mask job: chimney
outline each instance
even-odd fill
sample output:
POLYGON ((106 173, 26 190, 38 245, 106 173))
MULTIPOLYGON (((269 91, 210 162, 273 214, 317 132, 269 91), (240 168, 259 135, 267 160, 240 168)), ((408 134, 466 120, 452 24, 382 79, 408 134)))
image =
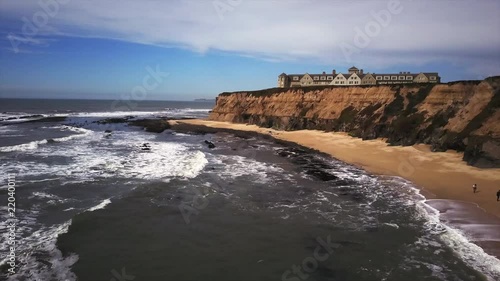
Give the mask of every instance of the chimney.
POLYGON ((336 70, 334 69, 332 72, 333 76, 334 75, 336 74, 336 70))
POLYGON ((360 74, 363 74, 363 69, 360 69, 360 74))
POLYGON ((324 75, 327 73, 325 72, 321 73, 324 75))

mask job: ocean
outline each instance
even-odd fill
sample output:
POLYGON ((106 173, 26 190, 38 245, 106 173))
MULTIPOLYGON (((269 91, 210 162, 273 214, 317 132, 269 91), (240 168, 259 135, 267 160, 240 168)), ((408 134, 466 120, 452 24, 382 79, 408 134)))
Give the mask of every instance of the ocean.
POLYGON ((206 118, 214 104, 207 102, 145 101, 126 106, 117 106, 115 101, 93 100, 34 100, 2 99, 0 103, 0 193, 1 211, 0 280, 141 280, 312 280, 500 280, 500 261, 469 241, 466 235, 441 221, 439 212, 427 204, 417 188, 403 178, 372 175, 361 169, 312 150, 260 136, 228 133, 177 132, 169 129, 159 135, 124 123, 101 124, 100 120, 111 118, 206 118), (12 224, 15 230, 15 274, 10 274, 10 245, 12 224), (8 208, 11 182, 15 184, 15 212, 8 208), (205 141, 211 141, 216 148, 209 148, 205 141), (143 150, 145 143, 151 149, 143 150))

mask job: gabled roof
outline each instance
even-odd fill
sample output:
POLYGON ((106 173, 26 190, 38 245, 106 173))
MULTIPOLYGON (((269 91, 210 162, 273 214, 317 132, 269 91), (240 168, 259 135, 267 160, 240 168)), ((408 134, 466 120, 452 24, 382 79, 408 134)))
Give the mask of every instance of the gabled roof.
POLYGON ((348 69, 349 71, 354 70, 360 70, 354 66, 348 69))
POLYGON ((353 74, 349 74, 349 78, 354 77, 352 76, 359 77, 361 79, 362 74, 352 73, 353 74))
POLYGON ((371 77, 375 79, 374 75, 370 73, 366 73, 368 74, 358 74, 358 76, 362 79, 366 78, 367 77, 371 77))
POLYGON ((286 73, 282 73, 282 74, 278 76, 280 77, 286 77, 287 76, 286 73))

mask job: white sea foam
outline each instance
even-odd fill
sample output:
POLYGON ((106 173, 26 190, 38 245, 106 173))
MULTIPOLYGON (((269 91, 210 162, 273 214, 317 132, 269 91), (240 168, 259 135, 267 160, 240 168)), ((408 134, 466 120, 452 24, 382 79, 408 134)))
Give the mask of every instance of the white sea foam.
POLYGON ((434 235, 438 234, 443 242, 457 254, 463 260, 471 266, 486 275, 490 281, 500 280, 500 260, 486 253, 482 248, 471 242, 463 232, 459 230, 442 223, 439 218, 440 212, 436 209, 426 204, 424 201, 420 202, 426 206, 422 206, 418 209, 427 217, 430 227, 429 232, 434 235))
POLYGON ((218 155, 215 158, 212 154, 211 161, 218 176, 228 179, 235 179, 246 176, 251 177, 254 182, 265 184, 276 184, 283 180, 291 181, 291 178, 287 175, 283 169, 277 166, 257 161, 253 159, 235 155, 218 155))
MULTIPOLYGON (((426 203, 425 197, 420 194, 420 190, 415 187, 405 180, 400 178, 394 177, 394 181, 406 183, 406 188, 417 195, 413 198, 416 202, 417 216, 425 219, 426 221, 424 226, 428 236, 421 237, 415 244, 423 247, 430 246, 439 248, 441 245, 431 238, 437 236, 447 246, 451 249, 463 260, 472 267, 485 275, 490 281, 500 280, 500 260, 495 257, 488 254, 480 247, 470 241, 467 236, 461 231, 446 224, 441 221, 439 211, 426 203)), ((440 272, 434 272, 437 274, 440 272)))
POLYGON ((48 199, 55 199, 59 198, 58 196, 51 194, 50 194, 43 192, 34 192, 30 198, 35 197, 43 198, 48 199))
MULTIPOLYGON (((70 271, 71 267, 79 258, 75 255, 63 256, 56 246, 57 237, 62 233, 66 233, 71 222, 71 220, 61 224, 47 226, 38 222, 37 218, 40 214, 40 204, 32 204, 29 209, 16 208, 16 217, 18 218, 16 226, 16 254, 18 267, 15 275, 5 279, 10 281, 25 280, 66 280, 71 281, 76 280, 76 276, 70 271)), ((0 207, 1 211, 0 228, 5 230, 9 221, 7 211, 0 207)), ((8 245, 7 243, 0 243, 0 251, 6 254, 8 245)), ((6 231, 1 233, 3 241, 6 241, 8 232, 6 231)), ((7 258, 0 259, 0 266, 7 262, 7 258)), ((52 197, 45 193, 44 197, 52 197)))
POLYGON ((104 200, 99 204, 95 206, 88 209, 87 211, 91 212, 96 210, 103 209, 109 204, 111 203, 111 200, 110 199, 106 199, 104 200))
POLYGON ((4 135, 4 134, 12 132, 17 132, 17 130, 12 126, 0 126, 0 134, 4 135))
MULTIPOLYGON (((49 140, 43 139, 45 140, 39 140, 17 145, 10 146, 0 147, 0 152, 8 152, 21 151, 21 152, 38 149, 40 145, 47 144, 49 140)), ((57 142, 63 142, 72 140, 76 138, 81 138, 93 133, 93 131, 82 128, 78 128, 69 126, 58 126, 53 128, 60 129, 66 131, 71 131, 77 133, 77 134, 64 137, 51 139, 54 141, 57 142)))
POLYGON ((163 115, 166 113, 158 111, 153 112, 149 111, 114 111, 112 112, 84 112, 69 114, 66 116, 73 117, 96 117, 109 118, 116 117, 135 116, 142 117, 159 115, 163 115))
POLYGON ((385 225, 390 226, 394 228, 399 229, 399 225, 392 223, 384 223, 385 225))
MULTIPOLYGON (((443 244, 451 249, 463 260, 472 267, 487 276, 488 280, 500 280, 500 260, 486 253, 483 249, 472 242, 465 233, 445 223, 441 220, 439 211, 426 203, 426 199, 412 183, 400 177, 379 177, 375 178, 368 175, 362 171, 347 165, 338 165, 337 161, 330 162, 335 168, 328 171, 341 179, 349 179, 354 180, 362 186, 365 185, 370 187, 362 192, 371 196, 373 201, 384 199, 386 203, 392 204, 396 207, 412 206, 417 209, 417 216, 425 221, 424 226, 426 233, 424 237, 420 237, 415 244, 416 247, 431 247, 436 248, 435 252, 442 252, 443 244)), ((432 270, 434 277, 443 278, 442 268, 431 264, 422 264, 432 270)), ((392 227, 399 228, 400 224, 384 222, 384 224, 392 227)), ((370 208, 364 210, 365 219, 369 219, 370 208)), ((325 198, 325 194, 318 194, 318 200, 323 201, 325 198)), ((325 212, 321 213, 327 217, 331 217, 325 212)), ((369 224, 367 221, 363 224, 369 224)), ((366 207, 370 207, 369 203, 366 207)))
POLYGON ((39 145, 48 143, 47 142, 47 140, 41 140, 37 141, 34 141, 22 144, 11 146, 0 147, 0 152, 5 152, 24 151, 33 150, 37 149, 39 145))
POLYGON ((168 117, 197 117, 207 115, 211 109, 203 109, 181 108, 168 108, 163 111, 123 111, 101 112, 84 112, 68 114, 65 116, 74 117, 83 117, 102 118, 123 117, 127 116, 142 117, 163 116, 168 117))
POLYGON ((93 181, 100 178, 119 177, 135 179, 163 180, 167 181, 172 177, 179 177, 194 178, 200 173, 208 162, 203 153, 184 144, 161 141, 155 141, 156 135, 139 132, 115 132, 112 139, 103 139, 103 134, 83 129, 85 133, 72 136, 57 146, 49 145, 41 146, 36 150, 24 151, 35 156, 46 157, 58 157, 66 160, 65 162, 56 164, 49 164, 37 162, 26 162, 8 161, 0 163, 0 169, 12 169, 17 171, 19 175, 26 176, 47 177, 44 179, 64 178, 65 182, 76 182, 93 181), (142 151, 138 145, 148 141, 152 149, 148 152, 142 151))
POLYGON ((22 267, 21 270, 6 280, 13 281, 17 281, 20 277, 27 278, 23 280, 63 280, 72 281, 77 280, 76 275, 71 272, 71 266, 78 261, 78 256, 74 254, 64 257, 60 251, 56 246, 57 237, 62 234, 67 232, 72 220, 55 227, 42 227, 27 237, 22 239, 23 243, 19 243, 18 249, 18 258, 22 267), (44 256, 44 262, 40 262, 40 255, 44 256))

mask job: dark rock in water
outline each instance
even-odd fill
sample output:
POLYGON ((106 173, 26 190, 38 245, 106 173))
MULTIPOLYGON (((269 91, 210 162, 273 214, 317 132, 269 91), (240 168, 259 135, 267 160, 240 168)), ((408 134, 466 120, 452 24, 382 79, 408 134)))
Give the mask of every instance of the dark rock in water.
POLYGON ((149 143, 143 143, 140 147, 142 151, 151 151, 151 147, 149 143))
POLYGON ((47 143, 50 144, 58 143, 53 139, 51 138, 52 139, 47 139, 47 143))
POLYGON ((216 147, 214 143, 210 141, 206 140, 204 141, 208 146, 208 148, 212 149, 216 147))
POLYGON ((112 130, 105 130, 105 133, 112 133, 112 130))
POLYGON ((338 178, 334 175, 322 170, 318 169, 309 169, 305 171, 306 174, 311 175, 321 180, 322 181, 329 181, 337 179, 338 178))
POLYGON ((28 116, 23 116, 19 117, 19 119, 23 119, 36 118, 41 118, 45 116, 41 115, 26 115, 28 116))
POLYGON ((140 120, 135 120, 128 122, 129 125, 134 126, 144 127, 147 132, 161 133, 166 130, 171 128, 170 124, 168 123, 168 119, 142 119, 140 120))
POLYGON ((58 116, 54 116, 56 117, 47 117, 33 120, 29 120, 22 123, 30 123, 47 122, 61 122, 66 120, 66 117, 58 116))
POLYGON ((128 119, 130 118, 110 118, 106 119, 97 121, 98 124, 113 124, 124 123, 128 122, 128 119))

